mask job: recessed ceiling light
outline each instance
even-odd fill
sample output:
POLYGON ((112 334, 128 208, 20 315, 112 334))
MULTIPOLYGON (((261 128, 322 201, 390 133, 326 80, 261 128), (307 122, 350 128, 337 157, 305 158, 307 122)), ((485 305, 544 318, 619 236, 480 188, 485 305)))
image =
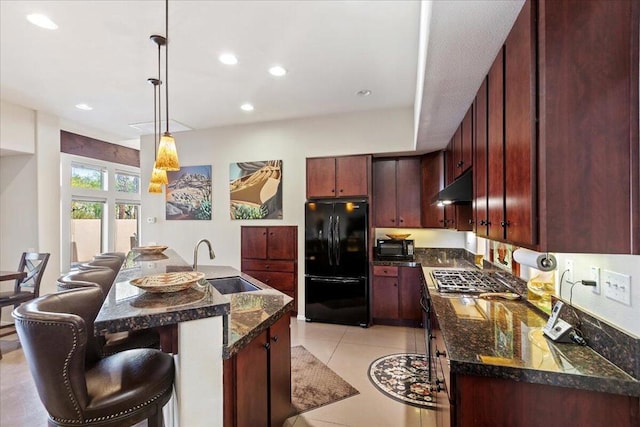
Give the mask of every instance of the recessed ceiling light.
POLYGON ((29 14, 26 18, 31 23, 42 28, 53 30, 57 29, 59 27, 51 19, 46 16, 42 14, 29 14))
POLYGON ((222 63, 228 65, 234 65, 238 63, 238 59, 237 58, 234 54, 230 53, 225 53, 220 55, 218 59, 222 63))
POLYGON ((356 93, 359 96, 364 97, 368 96, 372 94, 372 91, 370 90, 364 89, 366 90, 361 90, 356 93))
POLYGON ((279 77, 283 76, 287 74, 287 70, 281 66, 277 65, 270 68, 269 69, 269 73, 274 76, 279 77))
POLYGON ((80 104, 76 104, 75 107, 81 110, 88 111, 93 110, 93 107, 85 103, 78 103, 80 104))
POLYGON ((244 111, 247 112, 253 111, 254 110, 254 106, 253 105, 249 103, 244 103, 246 104, 242 104, 240 108, 244 111))

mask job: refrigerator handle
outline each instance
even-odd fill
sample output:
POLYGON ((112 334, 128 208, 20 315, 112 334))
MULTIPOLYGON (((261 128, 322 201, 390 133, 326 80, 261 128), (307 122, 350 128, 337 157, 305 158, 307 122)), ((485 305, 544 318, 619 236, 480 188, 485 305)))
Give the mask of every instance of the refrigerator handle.
POLYGON ((339 266, 340 264, 340 256, 341 258, 340 249, 340 216, 336 215, 335 228, 334 237, 335 247, 334 249, 335 253, 336 265, 339 266))
POLYGON ((329 223, 327 241, 327 248, 329 264, 331 266, 333 266, 333 249, 332 251, 333 245, 333 216, 329 216, 329 223))

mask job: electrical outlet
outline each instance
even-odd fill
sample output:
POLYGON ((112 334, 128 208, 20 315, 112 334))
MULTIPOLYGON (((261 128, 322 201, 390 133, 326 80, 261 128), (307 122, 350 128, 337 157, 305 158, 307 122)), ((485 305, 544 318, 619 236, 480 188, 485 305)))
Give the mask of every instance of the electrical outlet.
POLYGON ((591 275, 590 279, 596 282, 596 286, 592 288, 592 292, 596 294, 600 294, 601 293, 600 282, 600 269, 601 268, 592 266, 591 269, 591 275))
POLYGON ((565 261, 565 268, 566 272, 565 275, 566 279, 565 279, 569 284, 573 283, 573 279, 574 267, 573 260, 569 259, 568 259, 566 260, 565 261))
POLYGON ((631 283, 631 276, 606 270, 603 270, 603 284, 606 297, 619 302, 631 306, 631 291, 630 287, 631 283))

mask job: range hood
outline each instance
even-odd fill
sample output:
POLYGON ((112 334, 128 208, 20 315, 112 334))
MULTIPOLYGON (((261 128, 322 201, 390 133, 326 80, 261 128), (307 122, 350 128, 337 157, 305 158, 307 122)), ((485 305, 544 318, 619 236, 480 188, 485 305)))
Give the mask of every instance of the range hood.
POLYGON ((431 203, 440 205, 453 204, 463 204, 472 202, 473 198, 473 179, 472 170, 470 169, 465 172, 457 179, 434 196, 431 203))

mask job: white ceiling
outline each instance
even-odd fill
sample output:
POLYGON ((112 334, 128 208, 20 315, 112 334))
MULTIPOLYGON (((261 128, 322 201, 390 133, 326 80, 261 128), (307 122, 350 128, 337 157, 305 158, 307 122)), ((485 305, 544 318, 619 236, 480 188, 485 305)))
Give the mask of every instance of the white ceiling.
MULTIPOLYGON (((453 1, 440 0, 424 2, 421 43, 420 1, 316 1, 208 1, 170 0, 169 5, 169 117, 193 129, 385 108, 416 107, 419 118, 417 149, 425 152, 444 147, 464 114, 521 7, 523 0, 453 1), (225 50, 236 53, 240 63, 231 67, 221 64, 216 57, 225 50), (267 73, 267 68, 277 62, 290 71, 284 78, 275 78, 267 73), (238 109, 243 102, 252 102, 256 109, 249 114, 238 109), (373 91, 369 97, 355 96, 362 88, 373 91)), ((63 121, 107 135, 112 142, 138 139, 141 133, 128 124, 153 121, 153 90, 146 80, 157 75, 157 46, 148 39, 151 34, 164 34, 165 1, 148 0, 24 1, 0 0, 0 99, 57 116, 63 121), (60 28, 54 31, 34 27, 24 17, 35 12, 47 14, 60 28), (82 111, 73 107, 80 102, 92 105, 94 111, 82 111)))

